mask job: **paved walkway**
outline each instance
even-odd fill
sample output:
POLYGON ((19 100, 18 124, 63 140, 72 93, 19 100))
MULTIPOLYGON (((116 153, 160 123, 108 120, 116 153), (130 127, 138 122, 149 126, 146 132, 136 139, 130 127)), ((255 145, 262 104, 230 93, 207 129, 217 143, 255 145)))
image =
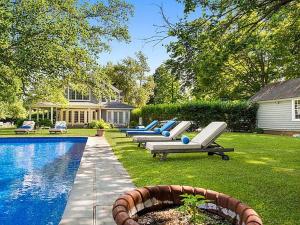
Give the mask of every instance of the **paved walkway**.
POLYGON ((111 225, 115 224, 112 218, 111 209, 112 211, 112 205, 117 197, 126 191, 135 188, 129 176, 112 151, 105 138, 94 137, 90 137, 87 142, 80 165, 63 217, 60 224, 67 225, 111 225))

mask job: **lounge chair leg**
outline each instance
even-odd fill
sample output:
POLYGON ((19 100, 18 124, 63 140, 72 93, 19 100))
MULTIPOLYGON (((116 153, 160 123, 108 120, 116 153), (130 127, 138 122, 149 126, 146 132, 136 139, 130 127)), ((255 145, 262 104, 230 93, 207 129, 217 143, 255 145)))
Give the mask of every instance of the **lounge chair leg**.
POLYGON ((221 156, 222 160, 229 160, 229 156, 224 154, 224 152, 214 152, 214 154, 221 156))
POLYGON ((209 157, 210 156, 214 155, 214 152, 208 152, 209 157))
POLYGON ((154 159, 156 157, 156 153, 154 153, 153 156, 154 159))
POLYGON ((167 157, 167 153, 162 153, 161 157, 160 155, 160 160, 162 161, 166 161, 167 157))
POLYGON ((140 144, 139 142, 138 147, 141 147, 141 143, 140 144))

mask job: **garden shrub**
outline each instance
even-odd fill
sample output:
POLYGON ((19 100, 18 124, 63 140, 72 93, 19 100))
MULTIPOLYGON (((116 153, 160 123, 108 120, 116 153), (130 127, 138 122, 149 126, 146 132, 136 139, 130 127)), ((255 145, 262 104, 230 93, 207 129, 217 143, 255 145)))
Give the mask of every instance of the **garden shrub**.
POLYGON ((246 102, 230 101, 196 101, 184 103, 149 105, 143 107, 132 111, 131 120, 137 122, 139 117, 143 117, 143 122, 146 124, 150 122, 155 119, 160 120, 165 120, 175 118, 180 121, 185 120, 193 121, 196 127, 203 127, 207 125, 213 121, 225 121, 228 125, 228 129, 234 131, 253 131, 256 126, 256 119, 257 105, 246 102))

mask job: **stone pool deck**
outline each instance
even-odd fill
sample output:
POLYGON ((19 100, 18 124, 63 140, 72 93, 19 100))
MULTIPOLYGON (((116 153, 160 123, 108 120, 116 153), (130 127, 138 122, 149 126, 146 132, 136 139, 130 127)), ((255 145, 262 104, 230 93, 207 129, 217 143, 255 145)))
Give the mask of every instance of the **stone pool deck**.
POLYGON ((116 157, 107 141, 102 137, 89 137, 87 142, 71 193, 62 219, 60 223, 62 225, 111 225, 115 224, 112 218, 112 205, 119 195, 129 190, 135 188, 128 174, 116 157))

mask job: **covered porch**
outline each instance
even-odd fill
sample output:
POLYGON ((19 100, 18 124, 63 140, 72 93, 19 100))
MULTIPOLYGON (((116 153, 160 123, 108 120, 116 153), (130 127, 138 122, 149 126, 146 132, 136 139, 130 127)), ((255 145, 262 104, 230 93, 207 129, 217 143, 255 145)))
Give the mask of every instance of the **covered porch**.
POLYGON ((53 123, 56 121, 66 121, 69 126, 83 126, 89 123, 93 120, 97 120, 102 118, 101 111, 101 107, 99 104, 89 103, 83 103, 79 104, 75 103, 75 104, 70 103, 66 106, 57 105, 52 103, 40 103, 33 106, 29 109, 29 120, 32 120, 33 113, 36 117, 37 122, 42 119, 49 119, 53 123))

